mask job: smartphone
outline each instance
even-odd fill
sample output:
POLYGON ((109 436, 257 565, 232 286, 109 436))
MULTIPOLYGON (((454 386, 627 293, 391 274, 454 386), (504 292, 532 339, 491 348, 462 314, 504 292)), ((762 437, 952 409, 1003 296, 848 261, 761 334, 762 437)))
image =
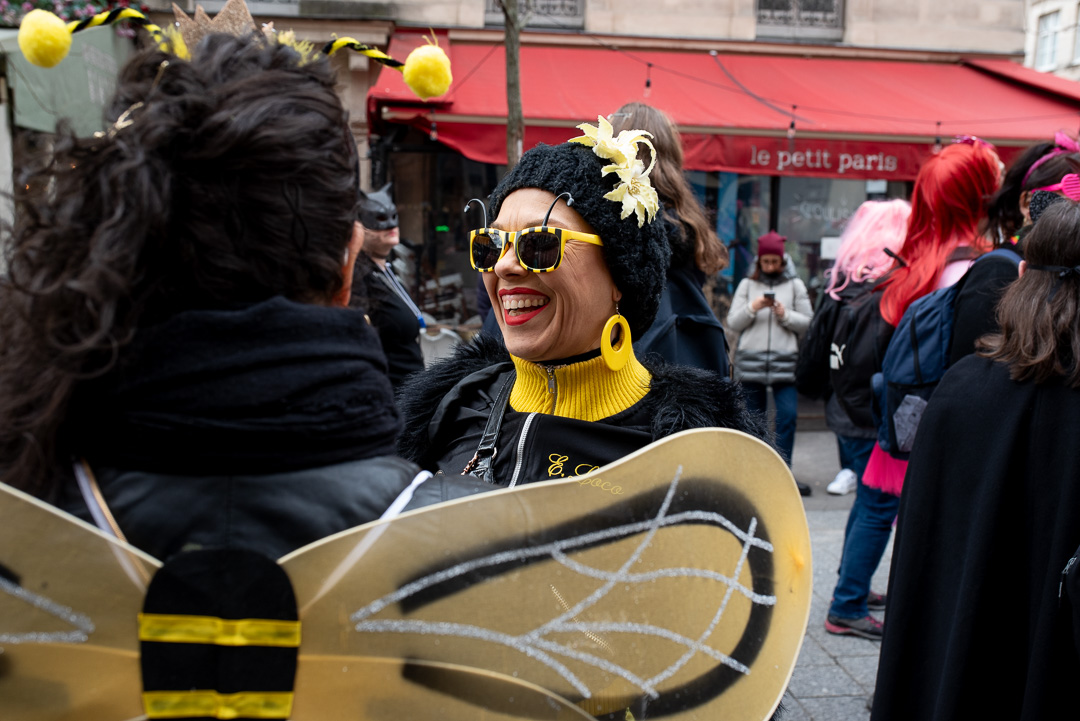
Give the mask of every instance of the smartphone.
POLYGON ((763 294, 763 297, 770 302, 770 304, 774 302, 775 300, 775 293, 773 292, 767 292, 763 294))

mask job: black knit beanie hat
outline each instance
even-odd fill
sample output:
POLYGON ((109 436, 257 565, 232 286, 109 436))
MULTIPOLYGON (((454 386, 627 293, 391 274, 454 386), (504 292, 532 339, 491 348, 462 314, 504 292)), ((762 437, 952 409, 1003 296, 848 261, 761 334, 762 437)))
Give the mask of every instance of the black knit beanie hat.
POLYGON ((602 177, 602 170, 612 162, 601 158, 588 146, 569 142, 554 146, 540 144, 524 154, 518 163, 497 186, 490 197, 491 219, 497 217, 502 203, 511 192, 524 188, 537 188, 558 195, 569 191, 574 201, 572 206, 602 239, 604 260, 622 297, 619 303, 619 311, 628 320, 633 338, 640 338, 655 319, 664 285, 671 254, 662 206, 651 222, 647 221, 640 227, 634 213, 621 220, 622 203, 603 198, 620 183, 616 172, 602 177))

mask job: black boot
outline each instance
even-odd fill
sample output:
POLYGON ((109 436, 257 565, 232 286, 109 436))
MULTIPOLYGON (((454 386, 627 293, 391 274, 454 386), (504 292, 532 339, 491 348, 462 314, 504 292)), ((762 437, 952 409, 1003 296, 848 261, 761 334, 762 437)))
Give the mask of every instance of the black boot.
POLYGON ((796 481, 799 492, 801 496, 806 497, 811 496, 812 492, 812 488, 807 484, 802 482, 796 481))

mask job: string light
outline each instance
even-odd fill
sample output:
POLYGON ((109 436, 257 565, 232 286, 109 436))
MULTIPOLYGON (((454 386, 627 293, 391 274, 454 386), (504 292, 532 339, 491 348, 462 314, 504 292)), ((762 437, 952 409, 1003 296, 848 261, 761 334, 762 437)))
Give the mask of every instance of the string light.
POLYGON ((643 93, 643 97, 649 98, 651 94, 651 69, 653 65, 650 61, 647 65, 647 74, 643 93))
POLYGON ((932 151, 935 155, 941 152, 943 148, 941 137, 941 121, 937 121, 936 124, 937 127, 935 141, 933 146, 932 151))
POLYGON ((793 104, 792 107, 790 124, 787 131, 788 145, 789 151, 794 151, 795 147, 796 128, 795 123, 795 117, 797 106, 793 104))

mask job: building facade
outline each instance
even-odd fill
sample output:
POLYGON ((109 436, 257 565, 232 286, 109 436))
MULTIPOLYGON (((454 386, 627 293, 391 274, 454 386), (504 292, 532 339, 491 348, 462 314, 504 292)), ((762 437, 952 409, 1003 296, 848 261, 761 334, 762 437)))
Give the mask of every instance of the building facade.
POLYGON ((1050 72, 1072 80, 1080 80, 1080 3, 1070 0, 1025 0, 1026 22, 1025 65, 1038 71, 1050 72))
MULTIPOLYGON (((1003 79, 1024 57, 1027 12, 1023 0, 675 0, 518 0, 526 22, 522 38, 522 91, 526 120, 526 148, 539 141, 560 142, 578 133, 574 127, 636 99, 667 111, 683 132, 689 178, 731 252, 732 265, 718 281, 718 296, 732 289, 751 264, 755 238, 772 228, 788 236, 795 262, 811 287, 820 284, 834 238, 859 204, 868 198, 906 196, 919 164, 952 135, 969 133, 991 138, 1008 155, 1057 129, 1052 118, 1037 127, 995 124, 1002 116, 1071 116, 1060 126, 1072 128, 1080 108, 1080 97, 1049 100, 1025 113, 1026 96, 1003 79)), ((404 243, 413 250, 413 279, 426 311, 449 324, 465 322, 476 310, 475 279, 467 260, 467 231, 483 221, 460 213, 469 198, 485 198, 506 170, 504 16, 499 0, 395 0, 391 2, 303 1, 249 3, 254 16, 317 42, 348 35, 402 58, 431 30, 451 56, 456 82, 446 96, 421 104, 406 91, 399 75, 357 55, 336 57, 343 96, 364 162, 361 175, 367 187, 393 181, 404 243)), ((211 15, 224 3, 205 2, 211 15)))

